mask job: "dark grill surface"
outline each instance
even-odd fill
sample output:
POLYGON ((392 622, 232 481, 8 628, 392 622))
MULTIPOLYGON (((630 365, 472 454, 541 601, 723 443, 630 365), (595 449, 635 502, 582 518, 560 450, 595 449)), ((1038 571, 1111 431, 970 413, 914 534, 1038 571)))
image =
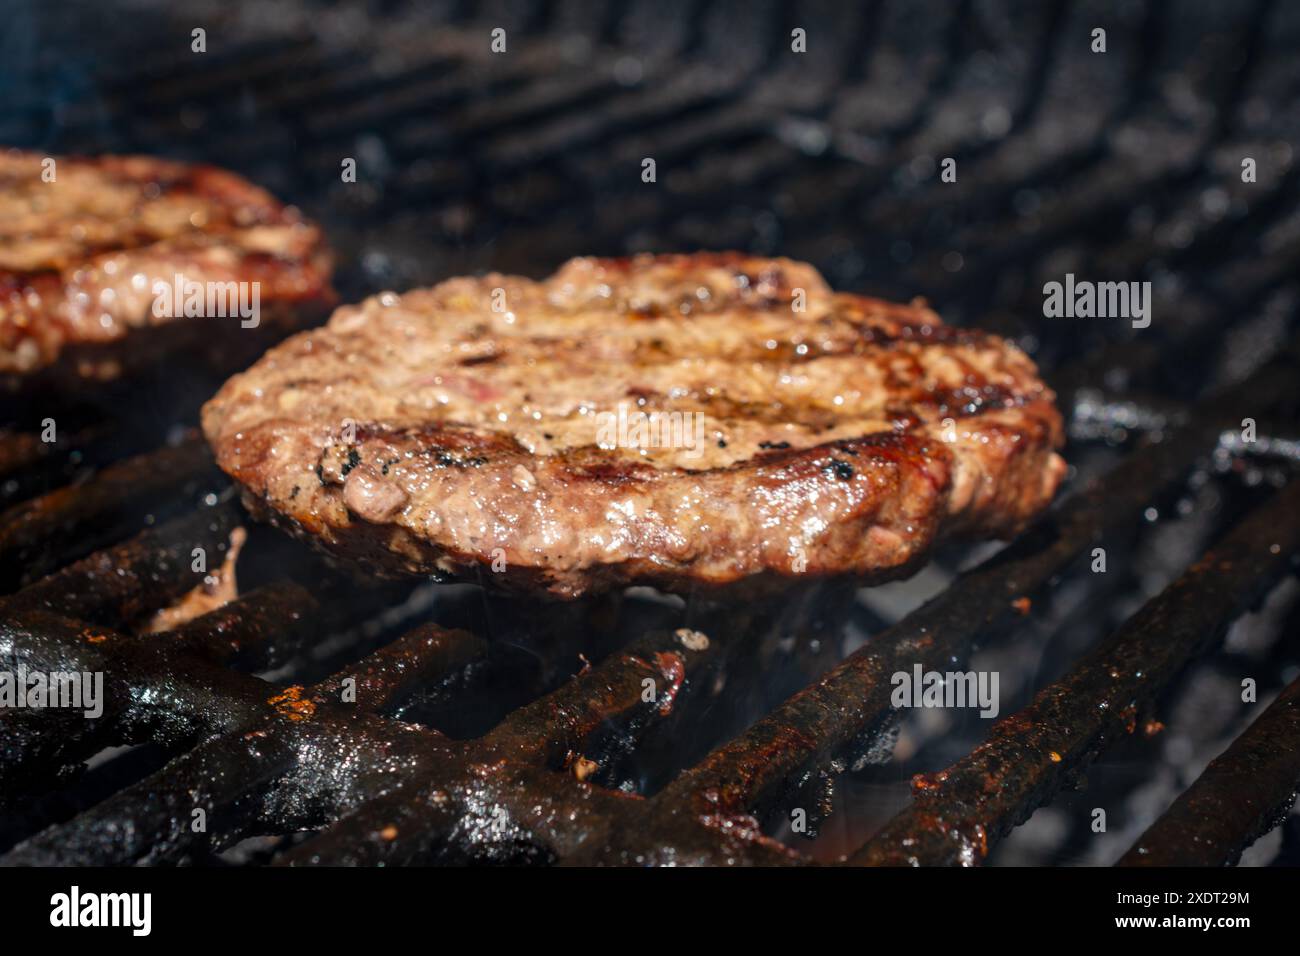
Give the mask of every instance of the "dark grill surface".
POLYGON ((947 318, 1012 336, 1037 358, 1070 416, 1072 478, 1058 507, 1009 547, 946 548, 916 580, 863 591, 834 581, 740 608, 642 592, 562 606, 503 599, 469 585, 381 585, 333 568, 269 529, 250 525, 190 425, 218 379, 175 365, 98 397, 44 399, 11 408, 0 446, 0 660, 7 669, 104 672, 106 711, 97 721, 61 710, 0 710, 0 863, 381 863, 493 861, 555 863, 1163 863, 1300 863, 1300 826, 1290 809, 1300 777, 1300 653, 1295 559, 1300 550, 1300 350, 1296 338, 1300 217, 1294 150, 1300 125, 1300 6, 1287 3, 700 3, 375 3, 365 7, 140 3, 17 4, 0 44, 0 142, 56 153, 135 150, 215 163, 241 171, 322 221, 338 251, 344 300, 491 268, 540 277, 571 255, 736 247, 812 261, 835 287, 901 299, 925 294, 947 318), (1114 319, 1043 319, 1042 284, 1070 273, 1099 281, 1150 280, 1156 293, 1150 329, 1114 319), (976 668, 1001 674, 1001 715, 893 707, 891 674, 976 668), (142 626, 217 569, 242 524, 238 599, 163 634, 142 626), (938 181, 942 158, 957 159, 958 182, 938 181), (808 54, 790 52, 793 28, 807 29, 808 54), (1093 27, 1107 29, 1107 53, 1089 51, 1093 27), (492 28, 507 29, 507 53, 490 52, 492 28), (207 30, 207 53, 189 52, 193 28, 207 30), (58 421, 58 442, 39 441, 44 418, 58 421), (357 159, 357 183, 339 181, 345 157, 357 159), (1241 182, 1242 158, 1256 160, 1258 181, 1241 182), (658 182, 641 181, 643 158, 656 159, 658 182))

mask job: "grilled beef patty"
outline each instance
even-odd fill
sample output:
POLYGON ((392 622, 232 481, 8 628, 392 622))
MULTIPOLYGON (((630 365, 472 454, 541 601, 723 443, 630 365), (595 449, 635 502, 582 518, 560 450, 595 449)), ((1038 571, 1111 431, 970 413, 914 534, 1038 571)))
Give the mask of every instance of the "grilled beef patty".
POLYGON ((330 265, 319 230, 265 192, 233 174, 218 169, 142 157, 54 158, 52 167, 39 154, 0 150, 0 381, 10 392, 39 382, 74 383, 112 380, 136 365, 154 362, 175 347, 202 341, 206 350, 226 339, 262 340, 278 326, 280 334, 313 318, 323 319, 335 300, 329 285, 330 265), (156 282, 175 288, 177 275, 203 289, 210 283, 244 283, 251 302, 251 283, 257 282, 260 313, 255 320, 232 317, 184 317, 184 301, 176 317, 155 314, 156 282))
POLYGON ((567 598, 638 582, 675 590, 743 582, 765 585, 806 575, 849 574, 876 581, 908 573, 942 535, 1011 536, 1050 502, 1064 471, 1061 418, 1029 357, 995 335, 945 326, 930 309, 832 292, 813 267, 788 260, 723 253, 572 260, 542 283, 500 274, 451 280, 403 295, 386 293, 338 310, 324 328, 294 336, 228 382, 203 410, 203 426, 221 467, 242 485, 251 508, 282 526, 378 573, 443 574, 567 598))

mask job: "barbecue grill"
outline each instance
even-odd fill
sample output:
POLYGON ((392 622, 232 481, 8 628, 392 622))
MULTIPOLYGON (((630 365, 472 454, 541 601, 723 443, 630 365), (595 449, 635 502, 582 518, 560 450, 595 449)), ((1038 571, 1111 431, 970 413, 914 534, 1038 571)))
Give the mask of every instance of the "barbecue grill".
POLYGON ((13 406, 0 449, 0 658, 7 668, 104 673, 104 715, 37 710, 0 712, 0 863, 15 864, 231 863, 288 865, 498 862, 588 864, 1200 864, 1300 862, 1300 825, 1289 809, 1300 777, 1300 656, 1294 559, 1300 551, 1300 342, 1296 337, 1300 216, 1295 157, 1300 9, 1290 4, 1032 3, 595 3, 179 5, 143 1, 56 11, 21 2, 1 58, 0 141, 53 152, 138 151, 223 164, 295 202, 325 226, 339 255, 343 300, 489 268, 542 276, 568 255, 737 247, 813 261, 835 287, 902 299, 924 293, 952 323, 975 323, 1015 339, 1035 356, 1070 418, 1072 478, 1058 506, 1007 547, 946 547, 916 580, 868 590, 830 581, 740 607, 700 595, 675 600, 645 591, 557 606, 500 597, 471 584, 373 582, 342 571, 247 517, 192 429, 195 409, 220 380, 169 367, 79 406, 64 398, 13 406), (1003 675, 1000 717, 895 709, 890 675, 975 661, 1003 675), (1042 318, 1042 285, 1067 273, 1153 282, 1154 322, 1042 318), (150 633, 152 615, 233 568, 240 596, 175 628, 150 633), (793 29, 807 30, 808 54, 791 51, 793 29), (956 159, 956 184, 937 176, 943 158, 956 159), (340 181, 343 159, 357 160, 357 183, 340 181), (658 182, 641 180, 643 158, 656 159, 658 182), (39 439, 45 418, 57 422, 57 442, 39 439), (206 53, 191 51, 193 29, 206 30, 206 53), (506 30, 506 53, 491 51, 494 28, 506 30))

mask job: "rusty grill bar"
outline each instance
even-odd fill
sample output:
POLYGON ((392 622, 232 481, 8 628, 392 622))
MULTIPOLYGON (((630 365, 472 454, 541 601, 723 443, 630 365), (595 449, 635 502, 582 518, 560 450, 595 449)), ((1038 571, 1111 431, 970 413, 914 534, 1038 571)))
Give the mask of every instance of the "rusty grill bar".
MULTIPOLYGON (((1111 25, 1111 42, 1126 68, 1107 72, 1062 44, 1098 15, 1092 6, 948 4, 923 12, 889 1, 862 6, 830 55, 797 70, 781 57, 793 11, 767 6, 716 60, 727 8, 692 7, 700 26, 648 36, 644 7, 614 17, 553 17, 538 3, 515 56, 496 65, 484 54, 486 25, 461 11, 433 35, 412 31, 400 10, 360 49, 326 30, 329 15, 306 4, 279 36, 246 35, 198 67, 187 56, 109 79, 100 101, 76 103, 57 132, 63 145, 102 143, 102 111, 132 116, 131 143, 176 143, 262 179, 325 219, 342 250, 344 295, 422 282, 483 265, 539 273, 567 255, 631 247, 763 246, 824 265, 832 284, 900 295, 923 289, 967 319, 1020 335, 1052 269, 1131 277, 1152 262, 1167 281, 1162 328, 1128 339, 1112 328, 1035 327, 1037 356, 1072 415, 1070 459, 1085 462, 1067 498, 1026 533, 754 719, 739 719, 703 754, 673 748, 726 683, 750 678, 782 625, 802 639, 841 632, 854 604, 851 588, 813 587, 796 607, 776 599, 741 609, 697 603, 630 628, 611 604, 535 608, 486 599, 468 628, 421 621, 431 588, 358 588, 326 570, 306 584, 271 572, 255 590, 170 632, 138 634, 139 624, 199 584, 192 549, 222 557, 242 512, 193 433, 139 444, 92 417, 69 442, 77 451, 47 455, 22 428, 2 435, 0 474, 8 507, 0 516, 0 661, 42 670, 104 671, 106 712, 96 721, 53 711, 0 712, 0 807, 11 810, 64 794, 9 826, 0 864, 110 864, 199 860, 266 836, 251 861, 288 865, 452 862, 794 864, 811 859, 770 835, 791 804, 818 805, 834 776, 887 758, 902 715, 890 703, 891 673, 967 661, 976 650, 1013 644, 1099 544, 1122 543, 1191 478, 1236 488, 1207 550, 1115 630, 947 768, 915 777, 911 803, 845 858, 850 864, 973 864, 1113 745, 1154 721, 1155 708, 1191 662, 1215 651, 1226 627, 1270 593, 1300 553, 1300 487, 1294 476, 1300 346, 1295 339, 1300 226, 1294 162, 1247 193, 1224 161, 1294 130, 1247 107, 1281 97, 1300 77, 1288 47, 1300 20, 1284 3, 1213 15, 1218 38, 1193 65, 1185 62, 1188 26, 1156 2, 1111 25), (897 174, 918 156, 956 156, 969 190, 953 201, 933 183, 897 174), (617 185, 651 151, 670 175, 654 199, 617 185), (378 182, 340 194, 336 156, 368 151, 378 182), (1222 440, 1247 417, 1268 423, 1250 458, 1222 440), (1092 102, 1071 104, 1074 130, 1050 136, 1080 75, 1096 83, 1092 102), (263 166, 259 158, 288 136, 302 158, 292 173, 263 166), (1170 104, 1170 77, 1211 92, 1202 111, 1170 104), (102 788, 83 764, 123 745, 137 748, 98 767, 126 766, 102 788), (746 195, 781 194, 780 216, 742 217, 746 195), (988 77, 972 31, 1013 54, 988 77), (554 662, 582 652, 596 661, 569 679, 554 662), (1238 212, 1213 219, 1199 214, 1208 193, 1238 212), (889 279, 863 269, 871 255, 899 264, 889 279), (505 685, 492 712, 475 704, 484 687, 505 685), (222 139, 251 101, 245 137, 222 139), (658 761, 630 790, 628 765, 658 761), (1143 150, 1124 145, 1117 129, 1147 137, 1143 150), (913 69, 887 52, 924 50, 913 69), (577 29, 591 57, 570 62, 577 29), (1115 233, 1123 241, 1080 244, 1077 237, 1115 233), (472 715, 434 729, 460 706, 472 715), (1151 223, 1127 229, 1137 208, 1151 223)), ((1117 862, 1223 864, 1283 818, 1300 778, 1294 681, 1117 862)), ((0 115, 4 139, 40 124, 39 106, 18 102, 0 115)), ((298 551, 281 541, 262 562, 298 551)))

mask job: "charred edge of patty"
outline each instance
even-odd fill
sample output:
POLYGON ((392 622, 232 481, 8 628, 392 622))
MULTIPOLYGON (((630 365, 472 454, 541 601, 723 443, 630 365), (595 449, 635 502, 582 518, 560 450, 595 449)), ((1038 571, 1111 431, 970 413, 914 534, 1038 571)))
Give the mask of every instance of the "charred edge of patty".
POLYGON ((563 602, 599 595, 634 585, 654 587, 669 593, 689 593, 695 598, 733 602, 765 596, 829 577, 843 578, 864 587, 909 577, 929 560, 929 540, 919 543, 897 564, 863 571, 839 568, 821 569, 812 563, 802 574, 783 566, 767 567, 752 573, 715 578, 699 577, 689 565, 676 566, 655 558, 639 557, 574 570, 507 562, 504 571, 495 571, 491 554, 453 550, 433 543, 396 524, 360 522, 343 528, 305 523, 244 488, 241 499, 250 516, 303 542, 332 566, 367 584, 376 579, 401 581, 416 577, 440 584, 475 584, 508 596, 563 602))
MULTIPOLYGON (((865 581, 885 581, 907 573, 923 558, 939 525, 939 508, 928 508, 926 520, 892 514, 905 482, 921 481, 926 495, 938 501, 942 495, 949 455, 942 444, 921 436, 884 432, 803 449, 788 449, 707 472, 663 471, 631 461, 620 467, 600 460, 599 450, 585 447, 542 464, 515 454, 494 459, 493 466, 505 469, 528 459, 537 470, 558 473, 562 484, 576 489, 586 482, 616 488, 647 481, 704 480, 749 471, 749 483, 779 494, 794 482, 863 483, 855 512, 843 515, 832 535, 886 534, 898 547, 866 571, 821 560, 814 543, 805 569, 797 571, 785 561, 758 557, 753 567, 706 571, 726 555, 707 548, 679 561, 659 553, 636 554, 607 564, 559 566, 530 562, 528 554, 503 548, 509 555, 504 573, 489 569, 493 559, 488 550, 463 551, 430 541, 393 519, 399 507, 388 509, 368 499, 361 505, 349 498, 355 483, 375 479, 375 470, 402 457, 403 452, 390 442, 396 434, 408 439, 429 435, 430 430, 358 426, 358 435, 387 438, 381 445, 339 442, 329 445, 315 471, 327 501, 297 512, 281 503, 252 494, 266 456, 245 462, 247 472, 235 476, 245 484, 245 500, 258 515, 320 549, 370 565, 381 577, 436 573, 436 577, 478 583, 520 593, 539 591, 564 599, 640 582, 675 590, 703 588, 729 592, 751 578, 765 586, 845 573, 865 581), (894 495, 880 493, 881 478, 887 472, 894 495), (347 516, 342 524, 327 517, 336 510, 347 516)), ((495 436, 500 446, 514 444, 508 436, 495 436)), ((493 436, 481 436, 477 448, 493 442, 493 436)), ((298 498, 296 486, 288 501, 298 498)))
MULTIPOLYGON (((955 516, 947 514, 953 456, 945 443, 918 433, 882 432, 801 449, 776 447, 750 459, 705 472, 660 469, 634 461, 612 463, 599 449, 589 445, 541 460, 527 454, 511 436, 443 423, 397 429, 377 422, 356 425, 356 442, 329 442, 316 471, 323 494, 349 518, 340 526, 328 520, 330 509, 317 507, 306 513, 292 509, 298 489, 285 502, 266 501, 260 513, 272 516, 285 509, 278 524, 324 549, 371 562, 380 575, 430 572, 514 591, 544 590, 562 599, 638 581, 677 590, 700 587, 726 588, 755 574, 764 580, 842 574, 868 581, 888 580, 904 573, 923 557, 935 537, 1005 536, 1019 531, 1051 497, 1064 466, 1051 450, 1060 439, 1060 417, 1051 402, 1041 398, 1025 407, 1025 417, 1013 427, 977 417, 962 421, 986 433, 1005 435, 1010 450, 991 486, 994 500, 955 516), (553 566, 530 563, 527 555, 512 554, 505 574, 481 573, 492 557, 483 551, 463 552, 427 540, 394 520, 406 499, 365 499, 362 508, 347 499, 349 480, 357 469, 373 469, 362 476, 379 484, 389 466, 412 457, 431 457, 436 466, 461 471, 486 468, 496 471, 523 463, 539 471, 558 472, 567 486, 595 483, 614 489, 677 479, 706 480, 710 474, 751 472, 745 486, 783 493, 792 483, 818 479, 830 486, 856 480, 879 481, 883 471, 906 474, 928 484, 922 495, 933 499, 921 518, 900 519, 886 512, 902 506, 902 490, 863 499, 866 510, 841 519, 860 535, 883 532, 899 539, 898 560, 862 570, 818 558, 819 543, 813 543, 806 575, 768 561, 713 578, 700 574, 708 554, 677 563, 658 554, 636 555, 604 565, 553 566)), ((265 448, 245 458, 238 470, 227 460, 221 466, 248 487, 267 488, 268 460, 265 448)), ((259 444, 256 432, 245 435, 243 445, 250 450, 259 444)))

